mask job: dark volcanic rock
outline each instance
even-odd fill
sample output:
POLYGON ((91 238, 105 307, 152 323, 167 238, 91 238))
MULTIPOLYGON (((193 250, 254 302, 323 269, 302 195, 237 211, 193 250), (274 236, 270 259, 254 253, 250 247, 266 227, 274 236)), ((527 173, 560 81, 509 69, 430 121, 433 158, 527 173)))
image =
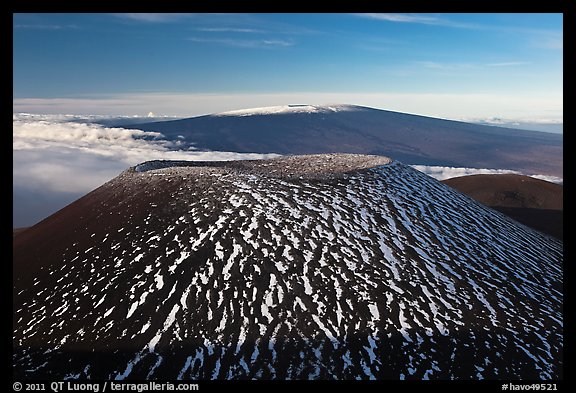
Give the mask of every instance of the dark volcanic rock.
POLYGON ((145 163, 131 169, 13 239, 13 373, 15 378, 175 379, 371 379, 436 378, 553 379, 562 377, 562 260, 562 243, 514 222, 406 165, 379 156, 326 155, 283 158, 279 160, 219 163, 145 163))

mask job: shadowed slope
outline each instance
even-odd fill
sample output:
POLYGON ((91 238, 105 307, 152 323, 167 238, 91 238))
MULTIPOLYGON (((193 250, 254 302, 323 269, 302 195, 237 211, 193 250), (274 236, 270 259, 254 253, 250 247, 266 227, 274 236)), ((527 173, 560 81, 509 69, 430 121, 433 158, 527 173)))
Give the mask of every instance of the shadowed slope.
POLYGON ((499 174, 497 175, 475 175, 465 176, 443 180, 444 183, 476 200, 501 212, 522 223, 542 232, 549 234, 563 240, 563 186, 553 183, 526 176, 511 174, 499 174))

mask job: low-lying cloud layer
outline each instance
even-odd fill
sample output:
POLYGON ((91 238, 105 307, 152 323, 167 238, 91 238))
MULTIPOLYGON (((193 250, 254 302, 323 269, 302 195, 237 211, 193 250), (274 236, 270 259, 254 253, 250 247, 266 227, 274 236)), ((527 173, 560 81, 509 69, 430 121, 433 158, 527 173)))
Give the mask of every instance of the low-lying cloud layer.
POLYGON ((250 154, 229 152, 181 150, 177 144, 164 139, 162 134, 158 133, 103 126, 99 124, 84 122, 88 119, 58 115, 41 115, 15 114, 13 118, 13 227, 19 227, 32 225, 114 177, 129 167, 148 160, 160 159, 173 160, 229 160, 271 158, 278 155, 270 154, 250 154))
POLYGON ((453 120, 505 118, 511 121, 515 119, 524 119, 531 123, 541 118, 548 122, 552 121, 563 122, 563 98, 551 93, 495 95, 491 94, 413 93, 357 93, 335 92, 295 92, 291 93, 255 93, 251 94, 237 93, 147 93, 122 94, 66 98, 13 98, 13 112, 49 113, 54 114, 63 112, 101 114, 133 114, 146 115, 150 110, 169 116, 190 117, 247 108, 284 105, 288 103, 325 104, 334 103, 346 103, 407 113, 453 120), (551 108, 543 111, 542 108, 551 108))
MULTIPOLYGON (((505 169, 470 168, 469 168, 438 166, 410 165, 415 169, 424 173, 438 180, 445 180, 451 178, 470 175, 483 174, 522 174, 521 172, 505 169)), ((545 175, 528 175, 538 179, 561 184, 563 183, 563 179, 558 177, 545 175)))
MULTIPOLYGON (((166 140, 160 133, 106 126, 96 123, 110 120, 100 116, 81 116, 14 114, 13 119, 13 227, 31 226, 116 176, 129 167, 148 160, 160 159, 169 160, 230 160, 272 158, 277 154, 252 154, 229 152, 184 150, 178 143, 166 140)), ((414 168, 440 180, 452 177, 483 173, 519 173, 503 169, 484 169, 413 165, 414 168)), ((546 176, 532 176, 555 182, 562 182, 562 179, 546 176)), ((142 119, 134 119, 135 124, 142 119)))

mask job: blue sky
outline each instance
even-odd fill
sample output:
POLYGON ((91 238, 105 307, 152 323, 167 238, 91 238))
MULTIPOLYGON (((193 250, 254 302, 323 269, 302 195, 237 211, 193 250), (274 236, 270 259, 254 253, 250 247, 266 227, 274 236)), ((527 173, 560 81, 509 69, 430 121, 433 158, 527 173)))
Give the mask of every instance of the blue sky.
POLYGON ((563 121, 563 14, 13 14, 14 112, 131 115, 145 115, 150 112, 160 115, 189 116, 250 107, 296 103, 347 103, 447 118, 499 118, 563 121))

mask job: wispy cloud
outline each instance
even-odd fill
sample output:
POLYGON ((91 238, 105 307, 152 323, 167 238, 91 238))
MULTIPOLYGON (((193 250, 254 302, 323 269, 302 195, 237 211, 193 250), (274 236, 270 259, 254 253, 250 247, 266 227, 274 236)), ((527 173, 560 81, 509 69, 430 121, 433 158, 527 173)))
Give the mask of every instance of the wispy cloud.
POLYGON ((50 24, 15 24, 13 29, 40 30, 58 30, 75 29, 79 29, 79 26, 71 24, 64 25, 50 24))
POLYGON ((456 21, 434 15, 414 14, 392 13, 360 13, 362 14, 355 14, 360 17, 389 22, 419 24, 441 26, 459 28, 477 28, 481 26, 475 24, 458 22, 456 21))
POLYGON ((256 33, 261 34, 266 32, 264 30, 249 28, 224 27, 200 27, 195 29, 197 31, 203 32, 226 33, 256 33))
POLYGON ((409 14, 387 13, 364 13, 362 14, 356 14, 359 16, 374 19, 394 22, 411 23, 437 24, 441 21, 436 17, 426 16, 415 14, 409 14))
POLYGON ((264 45, 271 46, 281 46, 285 47, 294 45, 294 42, 292 41, 276 39, 269 39, 267 40, 263 40, 259 41, 264 45))
POLYGON ((448 62, 426 61, 416 61, 412 63, 423 68, 431 69, 449 71, 463 70, 472 69, 480 69, 490 67, 512 67, 526 65, 530 64, 530 62, 524 61, 510 61, 504 62, 482 63, 452 63, 448 62))
POLYGON ((556 50, 563 50, 563 35, 562 31, 536 31, 532 33, 530 40, 530 45, 535 48, 541 49, 556 50))
POLYGON ((440 70, 454 71, 455 70, 470 69, 476 67, 472 64, 468 63, 449 63, 433 61, 415 61, 414 64, 421 67, 429 69, 440 70))
POLYGON ((177 21, 189 17, 194 14, 184 13, 116 13, 115 16, 124 19, 141 22, 152 23, 165 23, 177 21))
POLYGON ((510 67, 530 64, 530 62, 524 61, 511 61, 507 62, 503 62, 489 63, 485 64, 485 66, 490 67, 510 67))
POLYGON ((396 23, 415 24, 477 30, 497 32, 509 34, 515 34, 523 38, 531 46, 542 49, 563 50, 563 34, 562 30, 553 30, 547 29, 518 27, 510 24, 496 24, 474 23, 457 21, 450 17, 450 14, 424 14, 402 13, 361 13, 355 15, 359 17, 388 22, 396 23))
POLYGON ((190 41, 200 43, 205 43, 229 46, 233 47, 248 48, 264 48, 285 47, 289 47, 296 44, 292 41, 285 40, 279 39, 270 39, 248 40, 244 39, 224 38, 221 39, 217 38, 192 37, 187 39, 190 41))

